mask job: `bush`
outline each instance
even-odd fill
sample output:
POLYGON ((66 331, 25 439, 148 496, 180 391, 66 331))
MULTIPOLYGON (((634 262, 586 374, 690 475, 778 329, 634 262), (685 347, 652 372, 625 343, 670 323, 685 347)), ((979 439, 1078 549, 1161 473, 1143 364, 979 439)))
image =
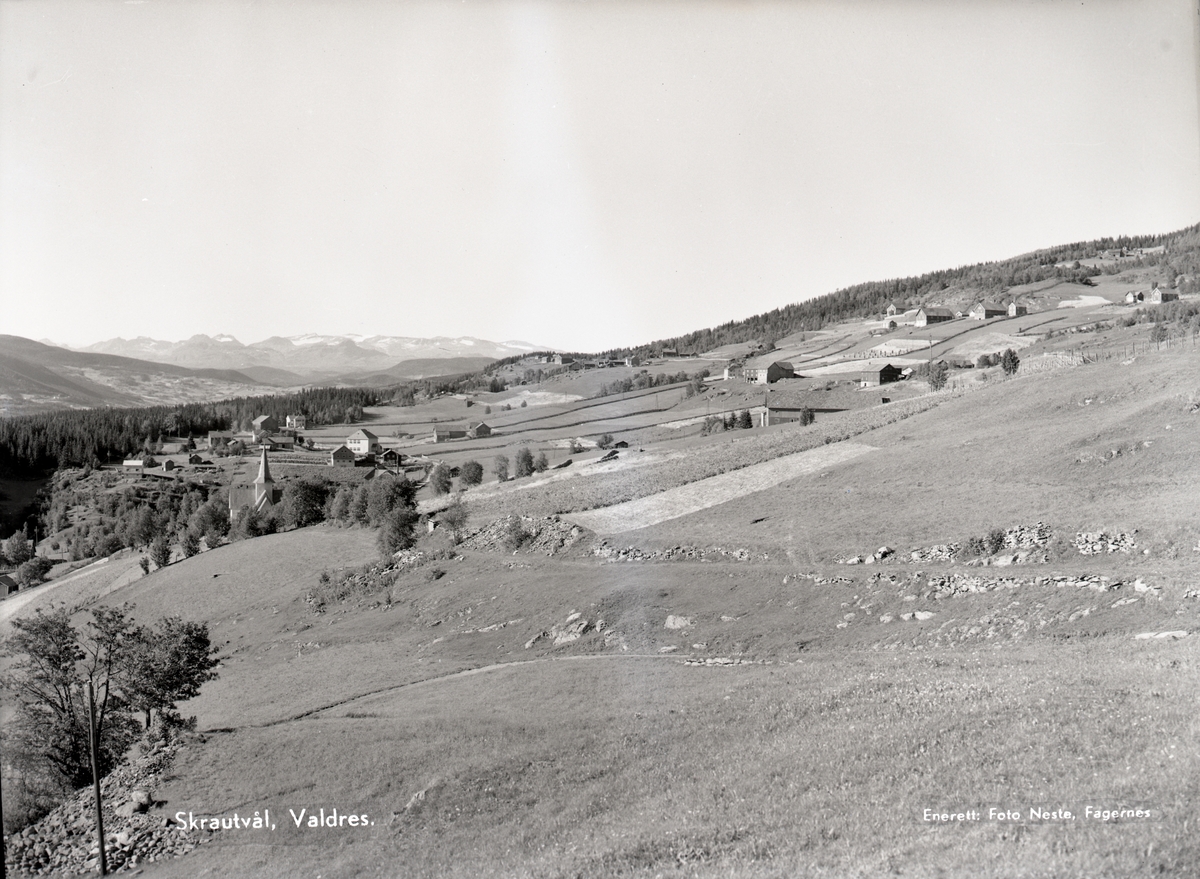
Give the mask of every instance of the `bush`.
POLYGON ((377 547, 383 557, 391 557, 397 552, 411 548, 416 542, 415 530, 419 518, 414 505, 398 507, 390 511, 383 519, 377 540, 377 547))
POLYGON ((1020 361, 1019 357, 1013 349, 1010 348, 1005 350, 1001 356, 1000 364, 1005 374, 1010 376, 1015 374, 1019 367, 1020 361))
POLYGON ((527 447, 523 447, 517 452, 516 459, 516 475, 518 478, 530 476, 534 471, 533 457, 531 452, 527 447))
POLYGON ((484 473, 482 465, 478 461, 470 460, 463 464, 460 468, 460 482, 464 485, 471 486, 478 485, 482 483, 484 473))
POLYGON ((452 486, 452 479, 450 468, 443 463, 439 463, 431 471, 429 477, 429 483, 435 495, 444 495, 450 493, 452 486))
POLYGON ((503 532, 503 543, 511 551, 516 551, 530 540, 532 536, 525 527, 522 519, 518 516, 511 516, 504 525, 503 532))
POLYGON ((974 556, 981 556, 986 554, 986 544, 984 538, 976 536, 968 538, 965 542, 965 547, 968 554, 974 556))
POLYGON ((597 442, 598 447, 603 450, 606 450, 610 448, 614 441, 614 437, 608 433, 603 434, 597 442))
POLYGON ((185 558, 190 558, 198 554, 200 550, 200 540, 198 535, 189 529, 184 529, 180 536, 180 546, 185 558))
POLYGON ((48 573, 53 565, 47 558, 36 556, 18 565, 15 575, 15 579, 22 589, 44 582, 48 573))
POLYGON ((545 472, 549 467, 548 460, 545 452, 541 452, 535 460, 533 466, 535 472, 545 472))
POLYGON ((1001 529, 997 528, 991 530, 984 539, 986 549, 988 554, 995 554, 1005 547, 1005 532, 1001 529))
POLYGON ((469 517, 469 511, 467 505, 460 496, 455 496, 441 514, 439 519, 450 532, 455 543, 459 542, 463 537, 469 517))
POLYGON ((748 409, 742 411, 737 417, 737 428, 749 429, 753 427, 753 420, 750 412, 748 409))
POLYGON ((815 414, 812 409, 806 407, 801 409, 799 416, 799 422, 801 426, 807 426, 813 424, 815 421, 815 414))

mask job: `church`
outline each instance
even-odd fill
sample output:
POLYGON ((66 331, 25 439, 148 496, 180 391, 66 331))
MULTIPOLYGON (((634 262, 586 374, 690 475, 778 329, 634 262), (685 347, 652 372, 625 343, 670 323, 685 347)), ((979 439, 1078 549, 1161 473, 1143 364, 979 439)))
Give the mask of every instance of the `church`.
POLYGON ((259 512, 266 512, 279 503, 283 491, 276 487, 270 474, 266 448, 261 451, 260 467, 258 475, 252 484, 231 485, 229 496, 229 510, 231 520, 236 519, 239 510, 246 506, 259 512))

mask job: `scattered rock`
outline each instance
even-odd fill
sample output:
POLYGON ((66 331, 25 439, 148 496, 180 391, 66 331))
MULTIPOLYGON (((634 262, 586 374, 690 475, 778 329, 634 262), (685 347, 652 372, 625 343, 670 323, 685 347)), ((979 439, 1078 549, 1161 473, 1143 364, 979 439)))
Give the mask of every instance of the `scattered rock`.
POLYGON ((664 628, 674 630, 688 628, 694 625, 694 620, 683 616, 669 615, 664 624, 664 628))
POLYGON ((1080 554, 1089 555, 1118 552, 1127 553, 1131 552, 1137 547, 1132 535, 1124 532, 1109 534, 1105 532, 1078 532, 1075 539, 1075 544, 1080 554))

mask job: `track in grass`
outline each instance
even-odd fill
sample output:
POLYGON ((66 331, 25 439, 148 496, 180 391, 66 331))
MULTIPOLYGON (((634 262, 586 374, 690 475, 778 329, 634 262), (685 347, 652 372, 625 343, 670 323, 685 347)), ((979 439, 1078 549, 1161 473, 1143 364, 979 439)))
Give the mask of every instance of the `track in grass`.
POLYGON ((771 488, 791 479, 849 461, 871 451, 875 448, 861 443, 842 442, 808 450, 703 479, 646 497, 595 510, 571 514, 563 518, 601 534, 612 534, 640 529, 724 503, 749 494, 771 488))

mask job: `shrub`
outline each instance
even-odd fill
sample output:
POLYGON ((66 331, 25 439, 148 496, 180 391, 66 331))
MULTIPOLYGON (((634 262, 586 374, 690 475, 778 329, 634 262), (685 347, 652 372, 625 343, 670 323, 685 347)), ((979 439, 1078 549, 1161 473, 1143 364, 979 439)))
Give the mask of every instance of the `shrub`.
POLYGON ((511 516, 504 525, 503 531, 504 535, 503 540, 506 547, 512 551, 516 551, 530 540, 532 536, 525 527, 522 519, 518 516, 511 516))
POLYGON ((939 361, 929 367, 929 376, 928 380, 931 391, 941 391, 946 385, 948 377, 948 367, 945 362, 939 361))
POLYGON ((812 409, 805 407, 801 409, 799 416, 799 422, 801 426, 807 426, 813 424, 815 421, 815 414, 812 409))
POLYGON ((442 495, 447 494, 451 491, 452 485, 452 479, 450 468, 443 463, 439 463, 431 471, 429 477, 429 483, 435 495, 442 495))
POLYGON ((1002 353, 1000 363, 1005 374, 1010 376, 1016 373, 1019 367, 1020 361, 1019 357, 1013 349, 1009 348, 1002 353))
POLYGON ((753 427, 752 415, 748 409, 742 411, 737 417, 737 428, 748 429, 753 427))
POLYGON ((478 461, 470 460, 463 464, 460 469, 460 482, 464 485, 470 486, 482 484, 484 471, 482 466, 478 461))
POLYGON ((549 467, 548 460, 545 452, 540 452, 534 462, 533 468, 535 472, 545 472, 549 467))
POLYGON ((15 579, 23 589, 43 582, 53 565, 47 558, 36 556, 19 565, 15 573, 15 579))
POLYGON ((200 552, 200 543, 199 536, 194 532, 189 529, 185 529, 181 532, 180 539, 180 545, 185 558, 191 558, 200 552))
POLYGON ((986 545, 984 537, 972 536, 965 541, 965 547, 968 554, 974 556, 983 556, 986 552, 986 545))
POLYGON ((1005 532, 1001 529, 997 528, 991 530, 984 539, 986 549, 988 554, 993 554, 998 552, 1005 547, 1005 532))
POLYGON ((531 452, 527 447, 523 447, 516 453, 516 477, 520 478, 530 476, 534 471, 533 457, 531 452))
POLYGON ((442 512, 440 516, 441 521, 450 532, 455 543, 461 540, 466 528, 469 517, 469 511, 467 505, 460 496, 455 496, 450 503, 442 512))
POLYGON ((397 507, 389 512, 382 521, 377 542, 377 546, 382 556, 390 557, 399 551, 411 548, 416 542, 415 530, 419 518, 414 505, 397 507))
POLYGON ((613 436, 608 433, 603 434, 597 442, 598 448, 605 450, 610 448, 614 440, 613 436))

